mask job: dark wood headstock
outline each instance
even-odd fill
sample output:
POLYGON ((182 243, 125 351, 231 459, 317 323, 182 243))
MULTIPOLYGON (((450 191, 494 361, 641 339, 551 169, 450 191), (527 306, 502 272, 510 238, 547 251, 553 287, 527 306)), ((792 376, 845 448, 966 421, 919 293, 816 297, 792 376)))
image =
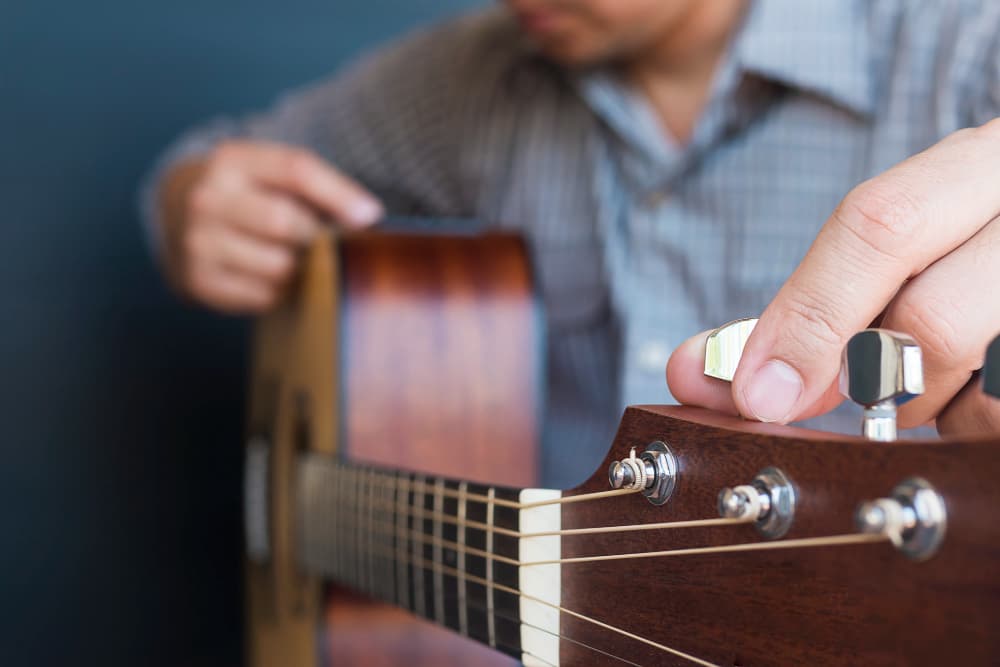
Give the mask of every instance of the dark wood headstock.
MULTIPOLYGON (((1000 607, 1000 524, 991 516, 1000 499, 1000 438, 880 443, 793 428, 751 423, 693 408, 645 406, 628 409, 603 467, 570 495, 608 490, 605 467, 656 440, 667 443, 680 464, 676 486, 668 503, 656 507, 638 494, 563 505, 562 528, 573 528, 702 519, 718 516, 715 503, 720 489, 750 482, 761 469, 778 466, 794 482, 797 500, 794 520, 784 540, 856 533, 854 513, 861 502, 885 496, 904 479, 922 476, 944 497, 947 510, 946 534, 938 551, 922 563, 905 557, 890 542, 562 564, 562 607, 716 665, 996 665, 1000 639, 995 625, 1000 607)), ((751 524, 730 526, 562 537, 563 558, 603 554, 657 551, 766 541, 751 524)), ((596 651, 644 665, 698 664, 563 612, 560 619, 562 635, 580 642, 561 641, 560 665, 623 664, 596 651)))

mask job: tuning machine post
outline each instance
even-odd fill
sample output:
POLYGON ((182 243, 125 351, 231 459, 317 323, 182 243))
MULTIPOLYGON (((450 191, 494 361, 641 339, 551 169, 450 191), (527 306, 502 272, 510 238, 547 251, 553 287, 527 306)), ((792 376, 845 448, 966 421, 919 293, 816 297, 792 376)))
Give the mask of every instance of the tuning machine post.
POLYGON ((666 444, 660 441, 656 441, 649 444, 641 454, 636 455, 636 449, 632 447, 629 457, 611 463, 609 467, 609 481, 612 489, 629 489, 640 491, 653 505, 662 505, 667 502, 675 487, 678 473, 677 459, 666 444))
POLYGON ((794 486, 784 472, 774 467, 768 467, 761 471, 750 484, 724 488, 718 495, 718 510, 721 517, 752 521, 759 532, 770 539, 780 538, 786 534, 793 522, 796 502, 796 495, 794 486))
POLYGON ((895 487, 890 496, 863 503, 856 509, 855 520, 859 532, 885 535, 898 550, 914 560, 925 560, 934 555, 944 539, 947 521, 947 514, 944 499, 925 479, 911 477, 895 487))

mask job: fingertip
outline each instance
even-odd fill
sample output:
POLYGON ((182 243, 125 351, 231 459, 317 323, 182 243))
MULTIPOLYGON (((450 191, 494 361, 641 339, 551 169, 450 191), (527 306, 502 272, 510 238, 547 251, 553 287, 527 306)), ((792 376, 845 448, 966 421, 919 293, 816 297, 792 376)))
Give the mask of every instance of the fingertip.
POLYGON ((732 397, 731 387, 729 383, 712 377, 706 376, 704 372, 706 342, 710 331, 704 331, 688 339, 675 349, 667 363, 666 376, 669 389, 676 400, 683 404, 703 407, 732 414, 738 414, 732 397))
POLYGON ((378 200, 366 195, 358 197, 348 208, 346 212, 348 218, 347 222, 353 226, 358 227, 365 227, 373 225, 381 219, 384 215, 384 208, 378 200))

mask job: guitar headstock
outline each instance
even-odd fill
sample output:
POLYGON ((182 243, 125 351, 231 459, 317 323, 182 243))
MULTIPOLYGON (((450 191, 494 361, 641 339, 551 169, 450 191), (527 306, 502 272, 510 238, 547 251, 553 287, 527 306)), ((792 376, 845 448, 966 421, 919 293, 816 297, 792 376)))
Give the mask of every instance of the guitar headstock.
MULTIPOLYGON (((638 406, 627 409, 603 470, 567 496, 636 487, 639 475, 652 482, 637 493, 563 505, 561 570, 563 615, 561 630, 567 637, 586 637, 586 647, 563 641, 565 664, 592 664, 596 650, 637 664, 716 665, 809 665, 993 664, 1000 642, 993 623, 1000 610, 1000 525, 990 517, 1000 498, 1000 435, 940 440, 885 441, 747 421, 692 407, 638 406), (670 489, 668 498, 644 498, 653 487, 670 489), (669 484, 659 476, 671 470, 669 484)), ((908 338, 885 332, 865 332, 845 356, 845 392, 866 407, 894 405, 923 389, 918 356, 908 338)), ((751 325, 718 334, 708 367, 729 380, 751 325)), ((984 373, 984 391, 995 393, 999 343, 992 344, 984 373)))

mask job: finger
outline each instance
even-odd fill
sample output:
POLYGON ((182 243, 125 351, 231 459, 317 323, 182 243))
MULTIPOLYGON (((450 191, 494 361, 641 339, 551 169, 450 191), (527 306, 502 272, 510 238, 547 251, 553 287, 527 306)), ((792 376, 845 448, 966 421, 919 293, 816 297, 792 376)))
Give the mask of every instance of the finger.
POLYGON ((698 406, 734 415, 739 414, 732 396, 731 383, 704 375, 706 343, 711 330, 702 332, 690 338, 676 348, 669 358, 666 369, 667 384, 673 397, 682 404, 698 406))
POLYGON ((250 275, 272 283, 282 283, 290 277, 295 267, 296 255, 289 246, 273 242, 266 241, 222 224, 217 223, 205 225, 191 232, 193 244, 201 249, 196 255, 211 264, 216 264, 227 270, 250 275))
POLYGON ((978 375, 975 375, 937 417, 937 427, 940 434, 949 436, 987 434, 1000 432, 1000 400, 989 396, 982 392, 978 375))
POLYGON ((970 240, 928 268, 906 285, 893 300, 886 312, 882 326, 911 336, 920 345, 922 353, 925 393, 901 407, 898 414, 899 425, 903 428, 914 427, 933 419, 967 383, 974 372, 982 366, 986 347, 1000 326, 1000 301, 994 291, 980 286, 1000 285, 1000 265, 995 254, 1000 246, 1000 219, 995 219, 970 240))
POLYGON ((255 314, 263 312, 273 307, 277 301, 280 291, 276 286, 255 276, 226 270, 220 266, 203 266, 192 272, 189 292, 197 300, 211 307, 230 314, 255 314))
POLYGON ((284 245, 306 245, 314 239, 321 227, 318 217, 304 205, 289 197, 276 193, 241 189, 223 196, 224 204, 218 208, 220 218, 241 230, 268 240, 278 242, 284 245))
POLYGON ((851 191, 822 229, 809 252, 763 314, 746 347, 734 380, 734 397, 741 414, 764 421, 788 422, 815 411, 836 380, 842 351, 848 339, 874 319, 906 280, 963 243, 1000 212, 1000 189, 995 186, 995 174, 1000 172, 1000 121, 979 128, 961 131, 851 191))
POLYGON ((366 226, 378 221, 383 216, 383 209, 378 200, 352 179, 341 173, 310 151, 282 145, 256 142, 228 144, 217 150, 217 159, 224 164, 239 164, 244 175, 254 181, 299 197, 340 223, 352 226, 366 226))
MULTIPOLYGON (((731 414, 739 414, 734 397, 731 383, 705 375, 704 371, 706 342, 711 331, 704 331, 689 339, 676 348, 668 362, 666 370, 668 386, 674 398, 682 404, 693 405, 731 414)), ((824 413, 836 407, 843 399, 836 385, 833 385, 813 407, 798 418, 805 419, 824 413)))

